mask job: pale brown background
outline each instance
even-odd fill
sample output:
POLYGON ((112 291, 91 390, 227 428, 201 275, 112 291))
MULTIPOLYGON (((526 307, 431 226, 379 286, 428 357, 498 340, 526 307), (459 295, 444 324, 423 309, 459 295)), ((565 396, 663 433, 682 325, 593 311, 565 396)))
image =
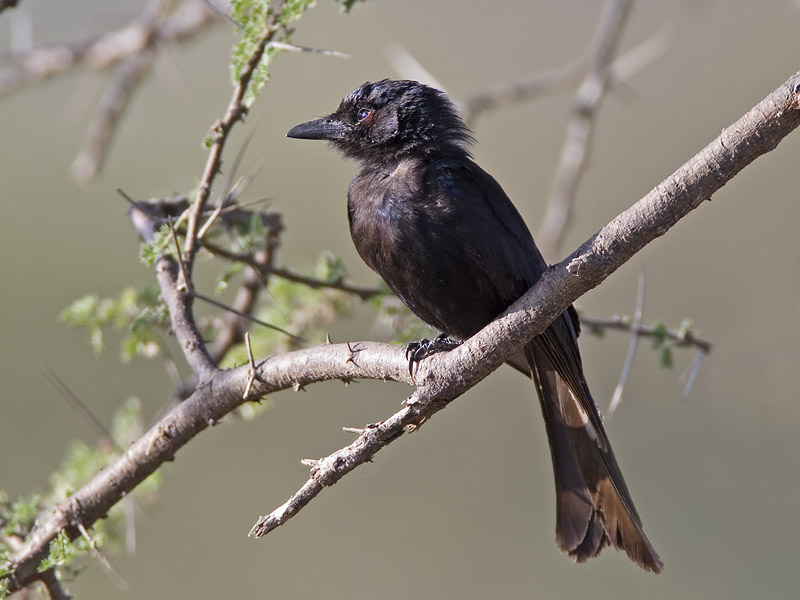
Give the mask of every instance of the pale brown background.
MULTIPOLYGON (((551 467, 538 406, 528 382, 503 368, 415 434, 400 441, 320 497, 294 521, 260 541, 245 537, 255 519, 283 502, 307 477, 298 459, 322 456, 351 441, 340 429, 381 419, 398 408, 408 389, 378 383, 314 385, 305 393, 275 395, 273 409, 253 423, 226 423, 202 434, 165 467, 161 501, 139 519, 137 556, 112 558, 131 590, 123 595, 94 562, 71 589, 81 598, 475 598, 783 598, 796 596, 800 492, 798 401, 800 316, 798 169, 800 133, 796 133, 578 304, 594 317, 633 311, 638 272, 647 270, 646 322, 658 318, 675 325, 688 316, 715 346, 688 401, 682 402, 680 374, 693 357, 692 351, 676 352, 676 370, 662 371, 646 344, 641 345, 621 410, 607 426, 648 533, 667 566, 663 576, 647 575, 611 549, 586 565, 574 566, 556 550, 551 467)), ((171 50, 132 101, 101 179, 87 189, 72 183, 67 170, 84 136, 87 119, 76 107, 97 76, 78 72, 1 100, 0 329, 0 486, 12 495, 44 487, 70 439, 94 435, 43 378, 41 366, 52 368, 104 420, 127 395, 139 396, 150 418, 169 395, 169 381, 160 366, 140 361, 121 367, 113 341, 105 358, 94 359, 84 334, 55 323, 61 307, 85 293, 114 294, 125 285, 153 281, 137 260, 137 244, 115 187, 141 198, 189 190, 206 161, 200 140, 228 103, 230 28, 223 24, 205 37, 171 50)), ((343 195, 354 169, 320 145, 284 139, 289 126, 334 109, 340 98, 363 81, 396 75, 386 58, 388 44, 401 41, 459 100, 490 85, 554 68, 585 51, 602 3, 590 0, 481 2, 406 0, 374 0, 341 18, 332 2, 324 0, 299 26, 295 42, 350 53, 350 61, 308 54, 280 56, 266 91, 231 147, 258 126, 243 168, 267 159, 250 197, 269 196, 289 228, 279 262, 301 267, 326 248, 344 257, 356 282, 369 286, 375 279, 359 262, 347 234, 343 195)), ((645 193, 799 68, 800 6, 789 0, 748 1, 672 0, 637 3, 621 45, 624 51, 660 30, 673 36, 666 55, 609 97, 602 108, 591 160, 564 255, 645 193)), ((476 159, 499 179, 534 230, 542 212, 572 95, 563 94, 484 117, 476 126, 476 159)), ((139 12, 142 2, 71 3, 22 0, 33 15, 36 41, 63 41, 122 24, 139 12)), ((583 339, 589 382, 602 405, 610 398, 627 348, 628 338, 611 333, 606 340, 583 339)), ((369 320, 341 319, 330 329, 335 340, 374 337, 369 320)), ((7 46, 9 13, 0 16, 0 43, 7 46)))

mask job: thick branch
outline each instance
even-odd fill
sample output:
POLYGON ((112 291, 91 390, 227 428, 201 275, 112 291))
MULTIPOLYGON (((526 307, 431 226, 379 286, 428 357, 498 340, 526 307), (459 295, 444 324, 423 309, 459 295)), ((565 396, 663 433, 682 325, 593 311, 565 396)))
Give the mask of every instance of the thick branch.
POLYGON ((593 236, 568 258, 548 270, 535 286, 501 316, 453 351, 434 356, 422 362, 416 377, 417 388, 404 409, 383 422, 365 429, 354 443, 315 463, 308 482, 285 503, 268 515, 259 518, 250 534, 260 537, 283 524, 311 501, 325 487, 333 484, 361 464, 372 459, 376 452, 399 436, 405 425, 418 426, 451 401, 479 382, 541 331, 582 294, 595 287, 646 245, 663 234, 720 188, 757 157, 775 148, 782 139, 800 124, 800 73, 797 73, 642 199, 593 236))
POLYGON ((193 296, 191 291, 178 286, 178 267, 174 260, 168 255, 162 255, 156 263, 156 273, 161 292, 160 296, 168 308, 171 320, 171 328, 178 341, 186 359, 201 385, 210 378, 216 370, 216 366, 196 325, 192 309, 193 303, 193 296))
MULTIPOLYGON (((11 591, 19 589, 37 579, 36 565, 46 556, 50 541, 63 529, 73 538, 79 535, 77 525, 89 526, 106 515, 109 509, 165 462, 173 460, 177 451, 195 436, 245 402, 243 398, 250 367, 246 366, 228 371, 217 371, 212 379, 199 386, 189 398, 178 405, 128 448, 125 453, 69 498, 55 507, 49 517, 36 528, 27 544, 13 559, 13 578, 10 582, 11 591)), ((260 362, 258 370, 258 389, 260 395, 301 387, 314 382, 335 379, 350 380, 360 378, 399 381, 411 385, 403 348, 381 343, 360 343, 356 344, 327 344, 304 350, 275 356, 260 362)))

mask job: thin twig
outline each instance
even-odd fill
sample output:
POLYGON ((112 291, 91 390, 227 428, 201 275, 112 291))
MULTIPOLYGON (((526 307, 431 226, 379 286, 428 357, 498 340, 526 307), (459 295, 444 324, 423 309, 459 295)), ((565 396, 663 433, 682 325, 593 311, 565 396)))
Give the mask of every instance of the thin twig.
POLYGON ((259 319, 249 314, 218 301, 212 298, 194 290, 193 295, 197 298, 215 306, 267 328, 281 333, 289 337, 298 342, 303 342, 308 341, 303 338, 292 333, 282 328, 259 319))
POLYGON ((610 0, 606 5, 592 46, 589 72, 578 89, 572 116, 567 127, 567 132, 544 215, 536 238, 540 250, 545 257, 556 257, 571 219, 575 196, 578 184, 585 168, 594 127, 595 115, 606 90, 609 77, 609 67, 624 25, 632 5, 632 0, 610 0))
POLYGON ((244 336, 250 367, 251 369, 248 375, 247 383, 243 395, 244 400, 248 399, 253 384, 257 376, 257 370, 251 346, 249 332, 245 332, 244 336))
POLYGON ((193 269, 194 259, 199 248, 197 237, 200 217, 210 196, 213 182, 220 169, 222 152, 232 127, 243 118, 247 111, 244 99, 252 77, 261 61, 267 46, 280 28, 277 22, 280 11, 280 5, 272 9, 271 16, 254 49, 241 71, 239 78, 234 87, 233 94, 225 114, 212 128, 212 142, 202 177, 197 189, 197 196, 189 211, 187 226, 185 253, 189 277, 193 269))
POLYGON ((391 43, 386 50, 386 56, 395 71, 401 78, 415 80, 440 90, 446 91, 445 86, 427 69, 414 57, 413 57, 405 46, 398 43, 391 43))
POLYGON ((305 285, 313 289, 331 289, 346 292, 357 296, 362 300, 367 300, 373 297, 387 294, 386 291, 376 288, 365 288, 344 283, 340 280, 334 281, 327 281, 304 275, 283 267, 259 265, 250 253, 235 253, 209 242, 202 240, 202 247, 215 255, 234 262, 241 262, 258 270, 263 276, 272 275, 291 281, 305 285))
MULTIPOLYGON (((55 45, 37 48, 28 53, 12 66, 0 71, 0 98, 22 86, 42 81, 81 65, 97 70, 104 70, 131 56, 139 54, 148 41, 145 32, 148 26, 140 16, 118 30, 71 44, 55 45)), ((212 24, 220 21, 219 16, 203 2, 194 2, 185 5, 179 12, 164 19, 154 33, 159 42, 182 41, 212 24)))
POLYGON ((98 560, 106 572, 121 591, 128 591, 129 585, 125 579, 118 572, 108 558, 97 547, 94 541, 89 534, 87 529, 82 523, 78 523, 77 526, 82 536, 89 545, 98 560))
POLYGON ((117 76, 107 89, 93 117, 88 129, 87 136, 83 146, 72 164, 71 171, 76 180, 82 183, 89 183, 99 174, 108 153, 108 149, 121 117, 124 112, 133 93, 150 70, 155 54, 152 48, 149 44, 139 53, 126 59, 120 66, 117 76))
POLYGON ((275 48, 292 52, 309 53, 314 53, 341 58, 351 58, 351 55, 337 51, 305 46, 300 46, 283 42, 272 41, 270 45, 275 48))
POLYGON ((119 452, 124 451, 116 445, 109 431, 99 419, 69 388, 51 369, 44 367, 42 369, 45 376, 62 397, 102 438, 106 442, 116 447, 119 452))
MULTIPOLYGON (((564 91, 579 83, 590 72, 592 54, 588 54, 559 67, 525 80, 500 84, 488 90, 474 94, 465 101, 463 107, 465 121, 473 128, 478 119, 484 113, 525 101, 529 101, 539 96, 564 91)), ((609 67, 609 85, 616 85, 629 79, 664 53, 670 42, 670 36, 663 32, 657 32, 635 47, 616 58, 609 67)))
POLYGON ((703 361, 707 353, 706 349, 700 348, 688 371, 686 378, 686 384, 682 396, 682 400, 685 401, 688 397, 693 387, 703 361))
MULTIPOLYGON (((283 227, 280 217, 274 214, 270 214, 266 216, 262 214, 261 218, 270 221, 264 241, 264 248, 252 254, 253 262, 258 267, 248 266, 238 290, 232 306, 242 313, 252 314, 261 293, 265 288, 267 280, 261 273, 261 268, 271 265, 274 259, 275 251, 280 242, 280 233, 283 227)), ((242 340, 243 332, 242 318, 238 318, 232 313, 227 314, 218 330, 216 338, 210 350, 212 356, 219 363, 222 359, 233 346, 242 340)))
POLYGON ((54 567, 41 573, 40 579, 45 588, 47 594, 51 600, 69 600, 73 597, 66 593, 56 575, 54 567))
POLYGON ((530 99, 545 93, 552 93, 568 89, 580 81, 586 74, 589 69, 589 58, 581 58, 554 69, 540 74, 530 79, 511 83, 501 84, 489 90, 478 93, 468 98, 464 104, 464 118, 469 127, 474 127, 479 116, 488 111, 497 109, 530 99))
POLYGON ((599 333, 607 329, 622 331, 642 337, 652 338, 664 335, 679 347, 694 347, 707 355, 714 345, 710 341, 697 337, 691 330, 685 329, 672 330, 668 328, 665 332, 661 327, 639 325, 637 328, 628 317, 618 316, 602 319, 580 315, 581 326, 590 333, 599 333))
POLYGON ((178 263, 183 277, 181 282, 179 285, 184 287, 178 289, 187 290, 189 279, 187 276, 185 264, 182 254, 178 238, 172 217, 168 215, 168 220, 176 252, 178 263))
POLYGON ((640 271, 637 295, 637 302, 633 321, 631 329, 632 333, 628 351, 621 374, 610 403, 607 413, 607 418, 611 417, 620 403, 624 386, 626 382, 631 369, 639 339, 645 294, 645 278, 644 271, 640 271))

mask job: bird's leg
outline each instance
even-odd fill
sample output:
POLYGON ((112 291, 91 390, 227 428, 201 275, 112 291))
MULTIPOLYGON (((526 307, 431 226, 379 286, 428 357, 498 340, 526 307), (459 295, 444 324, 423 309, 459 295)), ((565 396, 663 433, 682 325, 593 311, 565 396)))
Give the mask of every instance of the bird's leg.
POLYGON ((449 338, 446 334, 442 333, 432 340, 425 338, 416 342, 410 342, 406 348, 406 357, 409 361, 409 373, 413 375, 414 367, 422 360, 437 353, 445 351, 449 351, 459 346, 462 342, 449 338))

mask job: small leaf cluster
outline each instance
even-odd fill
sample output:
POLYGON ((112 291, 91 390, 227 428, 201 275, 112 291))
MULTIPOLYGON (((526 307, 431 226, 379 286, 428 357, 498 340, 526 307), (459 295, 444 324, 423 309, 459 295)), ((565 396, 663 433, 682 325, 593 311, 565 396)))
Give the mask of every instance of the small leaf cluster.
MULTIPOLYGON (((47 493, 22 496, 13 501, 8 500, 4 492, 0 489, 0 598, 8 586, 3 577, 11 572, 2 564, 9 559, 11 547, 18 547, 27 540, 38 518, 50 510, 54 505, 68 497, 119 456, 131 441, 140 435, 143 427, 141 405, 137 398, 129 398, 113 417, 108 438, 102 438, 94 447, 81 440, 75 440, 70 444, 59 469, 50 475, 50 488, 47 493)), ((72 541, 63 530, 51 543, 49 554, 38 567, 39 573, 56 567, 56 574, 60 579, 73 577, 81 570, 74 565, 75 558, 87 555, 95 548, 106 545, 114 549, 122 546, 125 523, 125 507, 121 504, 111 509, 106 517, 87 530, 88 538, 81 536, 72 541)), ((138 486, 131 497, 140 503, 147 503, 152 500, 161 482, 161 475, 157 471, 138 486)))
MULTIPOLYGON (((263 304, 256 313, 256 317, 303 338, 305 344, 322 343, 325 339, 325 326, 329 324, 338 316, 348 314, 352 307, 352 296, 334 289, 314 289, 304 284, 277 277, 270 277, 263 304)), ((297 347, 298 341, 279 332, 253 324, 250 328, 251 346, 256 356, 268 356, 297 347)), ((340 260, 327 252, 323 252, 312 267, 304 270, 304 274, 317 280, 332 283, 340 281, 345 277, 346 273, 340 260)), ((246 348, 241 344, 232 349, 226 357, 222 366, 229 367, 238 366, 247 362, 246 348)))
POLYGON ((148 267, 152 267, 156 260, 159 256, 166 253, 172 256, 176 256, 176 249, 174 248, 172 231, 170 225, 165 223, 155 232, 152 238, 141 246, 140 253, 140 260, 148 267))
POLYGON ((74 301, 60 313, 59 319, 71 327, 88 329, 91 347, 98 354, 102 354, 105 348, 105 339, 104 330, 108 327, 127 332, 121 343, 121 359, 127 362, 136 356, 151 357, 158 354, 162 345, 161 333, 168 321, 168 316, 165 306, 159 300, 157 288, 149 284, 140 289, 126 288, 115 297, 103 298, 96 294, 87 295, 74 301))
POLYGON ((675 331, 670 332, 666 326, 660 322, 655 323, 652 327, 654 333, 653 340, 653 348, 659 351, 661 366, 665 368, 672 368, 674 364, 673 354, 672 350, 676 347, 685 347, 690 345, 690 341, 694 327, 694 322, 690 319, 684 319, 675 331))
POLYGON ((347 14, 351 11, 356 2, 362 2, 366 0, 335 0, 340 5, 340 9, 342 13, 347 14))
POLYGON ((376 322, 385 329, 386 334, 393 343, 405 344, 409 342, 431 337, 432 329, 412 313, 397 297, 393 295, 384 282, 381 282, 382 289, 386 290, 386 294, 373 297, 370 303, 376 311, 376 322))
MULTIPOLYGON (((279 41, 288 42, 292 32, 290 24, 300 19, 307 10, 316 4, 315 0, 286 0, 281 4, 278 15, 273 14, 270 0, 231 0, 231 19, 238 25, 240 40, 235 44, 232 52, 231 77, 234 84, 240 81, 246 67, 254 58, 273 30, 279 33, 279 41)), ((253 70, 242 100, 244 106, 248 108, 252 106, 269 77, 269 66, 281 49, 273 44, 267 44, 258 63, 253 70)))

